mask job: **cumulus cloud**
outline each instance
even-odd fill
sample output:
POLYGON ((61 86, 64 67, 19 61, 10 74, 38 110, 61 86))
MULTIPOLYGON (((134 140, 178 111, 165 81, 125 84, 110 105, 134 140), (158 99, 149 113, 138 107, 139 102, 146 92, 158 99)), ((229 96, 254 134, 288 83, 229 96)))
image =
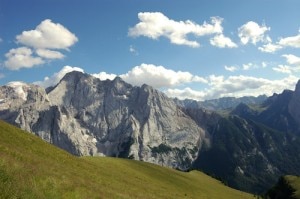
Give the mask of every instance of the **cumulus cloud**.
POLYGON ((11 49, 7 54, 6 52, 5 57, 8 59, 4 62, 4 66, 8 69, 13 70, 18 70, 21 68, 30 68, 36 65, 39 65, 45 63, 45 62, 41 57, 37 57, 33 56, 33 53, 31 49, 26 47, 19 47, 21 48, 11 49))
POLYGON ((239 69, 238 66, 228 66, 226 65, 224 66, 225 70, 232 72, 233 72, 239 69))
POLYGON ((45 77, 43 81, 34 82, 34 84, 40 85, 41 86, 45 88, 52 86, 54 86, 68 73, 74 71, 84 72, 84 70, 78 67, 66 66, 64 66, 59 72, 55 73, 50 77, 45 77))
POLYGON ((210 41, 211 45, 221 48, 234 48, 238 47, 237 44, 234 43, 230 38, 226 37, 222 34, 217 34, 217 35, 210 39, 210 41))
POLYGON ((162 66, 158 66, 150 64, 142 64, 139 66, 137 66, 125 74, 119 76, 127 82, 139 86, 143 84, 147 84, 152 86, 156 88, 171 87, 177 85, 183 84, 184 83, 197 82, 206 83, 206 81, 203 77, 195 76, 188 72, 176 71, 171 70, 166 68, 162 66))
MULTIPOLYGON (((127 82, 137 86, 139 86, 145 83, 159 89, 165 93, 170 97, 176 97, 180 99, 184 99, 188 98, 202 101, 203 100, 220 98, 221 97, 234 97, 266 95, 271 95, 274 93, 279 93, 286 89, 293 89, 299 78, 291 74, 293 73, 285 72, 290 75, 282 79, 274 80, 241 75, 237 76, 231 76, 227 77, 223 76, 211 75, 205 78, 193 75, 188 72, 175 71, 167 69, 161 66, 157 66, 149 64, 142 64, 137 66, 125 74, 119 76, 127 82), (195 90, 189 87, 183 87, 189 82, 199 82, 198 86, 201 87, 201 90, 195 90), (179 84, 184 89, 177 89, 179 84)), ((67 72, 76 71, 84 72, 83 69, 77 67, 65 66, 58 72, 49 77, 47 77, 42 81, 34 83, 46 87, 47 87, 56 85, 67 72)), ((112 80, 118 75, 101 72, 100 74, 91 74, 101 80, 112 80)), ((278 68, 284 70, 284 66, 278 68)), ((290 67, 286 67, 287 72, 290 67)))
POLYGON ((258 67, 252 63, 246 63, 248 64, 243 64, 242 66, 243 70, 248 70, 258 67))
POLYGON ((300 72, 300 57, 294 56, 296 55, 289 54, 285 54, 281 56, 285 58, 286 58, 286 62, 291 65, 278 65, 277 67, 273 67, 272 69, 277 72, 289 74, 300 72))
POLYGON ((268 43, 263 45, 263 46, 258 48, 260 51, 269 53, 273 53, 283 48, 290 47, 296 48, 300 48, 300 32, 298 35, 289 37, 282 38, 277 42, 274 44, 271 42, 268 43))
POLYGON ((54 23, 49 19, 47 19, 43 21, 33 30, 25 31, 22 32, 22 34, 16 36, 17 42, 26 46, 33 47, 33 48, 52 49, 67 49, 78 41, 78 38, 66 28, 60 24, 58 23, 54 23))
POLYGON ((281 91, 287 88, 292 89, 295 85, 298 80, 298 78, 294 76, 290 76, 290 77, 279 80, 271 80, 267 79, 248 76, 244 76, 240 75, 241 76, 229 76, 228 78, 212 87, 208 93, 212 98, 227 96, 234 96, 238 97, 245 96, 256 96, 264 94, 271 95, 274 93, 283 92, 281 91))
POLYGON ((105 72, 101 72, 97 74, 93 74, 91 75, 103 81, 106 80, 111 80, 116 79, 114 78, 118 75, 113 74, 109 74, 105 72))
POLYGON ((271 29, 265 25, 260 26, 260 25, 255 22, 251 21, 250 21, 245 24, 241 26, 238 30, 238 36, 239 36, 241 41, 244 45, 250 42, 251 43, 255 45, 258 42, 270 42, 270 38, 264 34, 271 29))
MULTIPOLYGON (((106 80, 112 80, 116 77, 119 76, 125 81, 131 84, 136 86, 140 86, 144 84, 147 84, 157 89, 169 88, 183 84, 194 82, 206 84, 207 80, 199 76, 193 75, 190 72, 174 71, 166 68, 162 66, 158 66, 150 64, 141 64, 140 66, 136 66, 126 73, 121 75, 111 74, 104 72, 96 73, 91 75, 103 81, 106 80)), ((77 67, 65 66, 58 72, 54 74, 50 77, 45 77, 43 81, 39 81, 34 83, 44 87, 55 86, 65 74, 73 71, 77 71, 84 72, 83 69, 77 67)))
POLYGON ((300 32, 298 35, 284 38, 281 38, 278 43, 280 43, 278 44, 285 47, 289 47, 300 48, 300 32))
POLYGON ((286 65, 278 65, 277 67, 273 67, 272 69, 277 72, 282 73, 291 74, 292 72, 292 68, 290 66, 286 65))
POLYGON ((271 80, 262 78, 258 78, 249 76, 229 76, 227 79, 223 76, 218 76, 212 75, 208 77, 209 84, 208 82, 209 87, 201 91, 197 91, 189 88, 181 89, 168 89, 164 92, 171 97, 176 97, 180 99, 184 99, 188 98, 198 100, 200 101, 208 99, 214 99, 222 97, 232 97, 253 96, 257 96, 265 94, 270 96, 274 93, 281 93, 285 89, 293 89, 298 80, 296 76, 291 75, 285 78, 277 80, 271 80))
POLYGON ((192 47, 199 47, 200 45, 196 40, 190 40, 186 37, 189 35, 201 36, 213 34, 218 33, 222 33, 223 29, 221 25, 223 19, 218 17, 212 17, 210 23, 205 22, 201 25, 197 24, 194 22, 189 20, 183 21, 177 21, 167 18, 163 13, 157 12, 142 12, 138 14, 140 22, 133 27, 129 29, 128 35, 132 37, 136 37, 143 36, 148 37, 152 39, 157 39, 160 37, 165 37, 169 39, 173 44, 182 45, 186 45, 192 47))
POLYGON ((196 100, 201 101, 205 99, 207 94, 203 91, 197 91, 192 89, 188 87, 187 88, 181 89, 168 89, 163 92, 170 97, 181 99, 192 99, 196 100))
POLYGON ((294 65, 300 65, 300 57, 294 56, 296 55, 289 54, 285 54, 281 56, 284 57, 285 57, 287 62, 288 63, 294 65))
POLYGON ((270 43, 266 43, 268 44, 265 44, 261 47, 258 48, 260 51, 268 53, 273 53, 283 48, 281 45, 270 43))
POLYGON ((17 70, 21 68, 30 68, 39 65, 43 64, 48 61, 64 58, 64 55, 57 50, 69 50, 69 48, 78 41, 77 37, 62 25, 58 23, 53 23, 50 19, 46 19, 39 24, 34 30, 24 31, 19 35, 16 36, 16 40, 18 44, 21 44, 25 46, 14 49, 11 49, 6 55, 7 60, 3 63, 5 67, 11 70, 17 70))
POLYGON ((46 49, 37 49, 36 52, 37 55, 44 58, 49 59, 60 59, 64 58, 64 55, 61 53, 60 52, 46 49))

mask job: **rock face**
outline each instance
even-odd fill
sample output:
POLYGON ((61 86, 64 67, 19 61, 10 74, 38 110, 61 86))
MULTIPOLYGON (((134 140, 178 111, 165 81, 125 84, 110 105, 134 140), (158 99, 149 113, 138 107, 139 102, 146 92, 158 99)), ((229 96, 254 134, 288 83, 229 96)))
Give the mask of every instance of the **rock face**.
POLYGON ((296 86, 295 91, 296 92, 294 92, 288 105, 288 109, 290 114, 294 120, 297 125, 298 128, 296 129, 299 133, 300 129, 300 109, 299 111, 300 103, 300 82, 299 80, 296 86))
POLYGON ((196 158, 197 154, 203 143, 207 142, 207 133, 187 115, 170 99, 150 86, 134 87, 126 83, 118 77, 112 81, 102 81, 89 75, 78 72, 70 72, 53 88, 47 94, 44 89, 37 86, 20 83, 14 83, 0 88, 0 118, 36 134, 45 140, 76 155, 109 156, 132 158, 137 160, 141 160, 179 169, 188 169, 196 158))

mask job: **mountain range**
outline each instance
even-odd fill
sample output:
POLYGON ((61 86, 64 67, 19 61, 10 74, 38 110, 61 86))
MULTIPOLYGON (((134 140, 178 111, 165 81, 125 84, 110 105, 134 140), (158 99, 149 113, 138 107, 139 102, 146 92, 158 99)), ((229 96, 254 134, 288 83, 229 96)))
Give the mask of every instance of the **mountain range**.
POLYGON ((75 71, 67 74, 55 87, 45 89, 36 85, 17 82, 10 83, 0 88, 0 119, 33 133, 45 140, 75 155, 82 156, 106 156, 128 158, 152 163, 181 170, 199 169, 227 184, 238 189, 254 193, 262 193, 275 184, 279 176, 287 174, 300 175, 300 108, 300 83, 298 82, 295 91, 285 91, 267 98, 262 96, 249 103, 232 103, 225 112, 198 106, 191 106, 185 103, 169 98, 161 92, 147 85, 139 87, 130 85, 118 77, 113 80, 102 81, 90 75, 75 71))
POLYGON ((189 108, 197 109, 201 108, 213 111, 218 111, 222 110, 231 109, 235 107, 241 103, 250 104, 259 104, 263 102, 267 99, 267 95, 261 95, 257 97, 250 96, 246 96, 238 98, 234 97, 224 97, 216 99, 207 100, 203 101, 198 101, 190 99, 186 99, 182 100, 175 98, 174 100, 176 104, 182 107, 189 108))

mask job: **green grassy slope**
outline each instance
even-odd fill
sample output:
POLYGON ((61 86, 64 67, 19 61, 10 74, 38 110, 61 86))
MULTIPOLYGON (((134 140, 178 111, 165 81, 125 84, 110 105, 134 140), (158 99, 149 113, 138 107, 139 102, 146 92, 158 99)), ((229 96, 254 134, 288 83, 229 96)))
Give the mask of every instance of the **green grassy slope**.
POLYGON ((282 199, 280 198, 289 199, 300 199, 300 177, 298 176, 287 175, 280 178, 276 185, 270 190, 269 190, 267 194, 267 198, 274 199, 282 199))
POLYGON ((200 172, 194 171, 186 173, 170 169, 147 163, 130 160, 112 158, 88 157, 81 158, 73 156, 43 141, 39 138, 31 134, 0 121, 0 198, 98 198, 231 198, 253 198, 252 195, 235 190, 225 186, 218 181, 200 172))
POLYGON ((293 193, 293 197, 299 199, 300 199, 300 177, 298 176, 293 176, 287 175, 289 176, 285 176, 286 179, 294 191, 293 193))

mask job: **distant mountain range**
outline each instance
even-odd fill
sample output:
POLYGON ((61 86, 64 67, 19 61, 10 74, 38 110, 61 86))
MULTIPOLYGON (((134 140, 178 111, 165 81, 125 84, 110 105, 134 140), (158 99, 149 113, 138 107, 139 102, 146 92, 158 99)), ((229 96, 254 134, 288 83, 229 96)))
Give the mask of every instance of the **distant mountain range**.
POLYGON ((182 170, 198 169, 220 179, 225 183, 233 187, 254 193, 262 193, 275 184, 279 176, 286 174, 300 175, 300 86, 299 81, 294 91, 285 91, 281 94, 275 94, 269 98, 265 96, 244 98, 226 98, 202 102, 173 100, 149 86, 134 87, 118 77, 112 81, 108 80, 104 81, 80 72, 70 72, 55 87, 46 89, 33 85, 16 82, 0 87, 0 118, 25 130, 32 132, 47 141, 75 155, 108 156, 129 158, 153 163, 182 170), (219 112, 224 108, 228 110, 219 112))
POLYGON ((201 108, 209 110, 216 111, 228 109, 231 109, 235 107, 241 103, 250 104, 260 104, 266 100, 268 96, 264 95, 257 96, 259 97, 247 96, 238 98, 234 97, 225 97, 217 99, 214 99, 202 101, 191 100, 191 99, 180 100, 177 98, 174 99, 175 103, 180 106, 187 108, 190 108, 197 109, 201 108))

